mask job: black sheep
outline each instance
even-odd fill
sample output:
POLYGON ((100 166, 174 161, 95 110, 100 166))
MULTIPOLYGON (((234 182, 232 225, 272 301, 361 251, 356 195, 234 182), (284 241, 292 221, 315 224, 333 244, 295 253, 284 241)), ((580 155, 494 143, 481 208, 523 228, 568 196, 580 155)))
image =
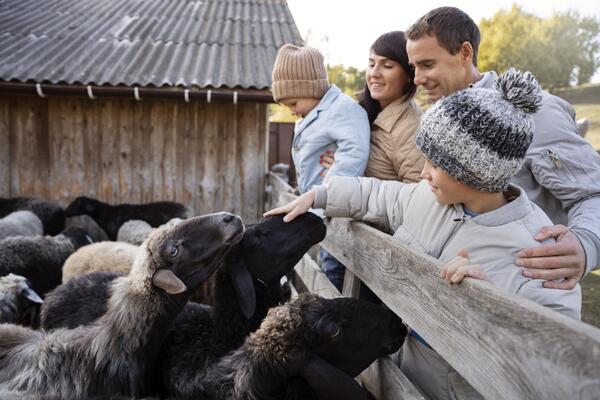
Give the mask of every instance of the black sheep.
MULTIPOLYGON (((279 283, 280 278, 290 272, 310 247, 323 239, 326 232, 325 226, 320 218, 311 213, 306 213, 286 224, 280 215, 247 228, 242 241, 232 249, 225 261, 225 265, 211 278, 213 289, 213 308, 190 302, 177 317, 160 353, 159 369, 161 377, 156 379, 162 381, 161 392, 179 393, 186 388, 196 375, 229 351, 241 345, 248 333, 256 329, 269 308, 277 305, 282 301, 279 283)), ((116 275, 107 273, 94 273, 71 280, 48 295, 42 308, 42 326, 47 329, 90 323, 104 313, 107 295, 106 285, 116 275)))
POLYGON ((107 312, 95 323, 73 329, 59 329, 49 333, 37 331, 10 324, 0 324, 0 388, 9 391, 21 391, 50 398, 69 398, 78 399, 99 396, 111 397, 120 395, 138 397, 145 393, 160 346, 174 318, 188 300, 190 293, 218 268, 227 252, 242 238, 244 228, 240 218, 228 213, 218 213, 187 220, 174 228, 158 230, 144 243, 129 275, 113 281, 107 312))
POLYGON ((178 398, 205 398, 215 400, 265 400, 276 399, 283 400, 318 399, 336 394, 336 398, 351 399, 367 399, 369 395, 358 387, 352 379, 379 357, 397 351, 403 343, 407 330, 398 317, 389 310, 366 301, 344 298, 328 300, 312 295, 302 295, 297 299, 284 305, 271 309, 258 330, 250 335, 240 348, 231 352, 196 377, 192 390, 179 394, 178 398))
POLYGON ((69 217, 86 214, 93 218, 106 233, 111 240, 117 240, 118 231, 122 224, 130 220, 142 220, 147 222, 153 227, 157 227, 176 217, 184 219, 192 216, 192 211, 187 207, 180 203, 167 201, 155 202, 144 204, 128 204, 110 205, 101 201, 84 196, 80 196, 71 202, 65 210, 65 216, 69 217))
POLYGON ((48 292, 62 283, 62 268, 65 261, 71 254, 79 248, 92 242, 85 231, 77 227, 69 227, 56 236, 21 237, 10 237, 0 241, 0 277, 12 273, 23 276, 29 280, 34 291, 43 297, 48 292))
POLYGON ((56 235, 64 229, 65 225, 65 216, 63 208, 59 204, 43 199, 35 197, 15 197, 13 198, 0 198, 0 218, 5 216, 15 211, 22 210, 27 210, 32 212, 38 216, 42 222, 44 229, 44 234, 49 235, 56 235))

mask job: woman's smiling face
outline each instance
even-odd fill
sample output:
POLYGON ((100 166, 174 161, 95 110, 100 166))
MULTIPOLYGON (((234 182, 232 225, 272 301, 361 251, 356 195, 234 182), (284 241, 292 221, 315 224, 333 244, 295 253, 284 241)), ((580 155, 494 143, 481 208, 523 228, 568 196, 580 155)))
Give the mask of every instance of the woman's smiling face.
POLYGON ((397 99, 405 95, 405 89, 410 79, 408 75, 401 65, 397 62, 371 52, 369 59, 369 64, 366 73, 366 82, 372 98, 379 102, 382 109, 397 99))

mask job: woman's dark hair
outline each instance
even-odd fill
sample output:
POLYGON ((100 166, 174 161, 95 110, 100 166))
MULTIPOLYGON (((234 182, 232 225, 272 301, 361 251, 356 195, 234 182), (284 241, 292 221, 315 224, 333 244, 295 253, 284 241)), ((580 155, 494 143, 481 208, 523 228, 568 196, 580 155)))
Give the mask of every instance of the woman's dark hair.
MULTIPOLYGON (((406 50, 406 37, 403 31, 392 31, 384 34, 377 38, 370 48, 371 52, 396 62, 400 64, 409 77, 409 81, 405 87, 402 95, 408 95, 408 99, 412 98, 416 92, 416 86, 414 83, 414 70, 409 63, 408 56, 406 50)), ((369 122, 372 125, 381 110, 380 103, 372 98, 367 84, 358 103, 367 111, 369 122)))

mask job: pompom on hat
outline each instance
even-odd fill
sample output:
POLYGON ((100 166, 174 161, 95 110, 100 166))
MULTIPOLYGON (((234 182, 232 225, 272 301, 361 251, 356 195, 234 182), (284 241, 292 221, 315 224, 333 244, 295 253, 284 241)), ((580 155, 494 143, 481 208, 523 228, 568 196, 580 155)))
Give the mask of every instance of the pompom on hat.
POLYGON ((511 69, 496 80, 495 89, 479 88, 467 88, 442 98, 425 112, 415 135, 415 143, 430 161, 461 182, 483 192, 501 192, 506 190, 510 179, 522 166, 526 152, 532 140, 534 131, 534 123, 531 115, 539 109, 542 99, 540 87, 533 75, 529 72, 522 73, 511 69))
POLYGON ((316 49, 308 47, 300 47, 290 44, 286 44, 279 49, 272 72, 272 91, 274 100, 278 102, 287 98, 314 98, 318 99, 322 98, 330 86, 328 81, 327 72, 325 68, 323 55, 316 49))

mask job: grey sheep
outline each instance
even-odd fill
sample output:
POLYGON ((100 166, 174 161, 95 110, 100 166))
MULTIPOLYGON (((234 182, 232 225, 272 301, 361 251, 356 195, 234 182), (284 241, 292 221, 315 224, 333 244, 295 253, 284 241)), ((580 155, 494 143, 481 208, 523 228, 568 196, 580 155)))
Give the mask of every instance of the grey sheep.
MULTIPOLYGON (((156 229, 151 226, 146 221, 140 220, 130 220, 126 222, 119 228, 117 236, 117 241, 126 242, 138 246, 156 229)), ((169 227, 174 226, 184 220, 180 218, 173 218, 161 226, 165 226, 169 227)))
POLYGON ((228 213, 219 213, 190 219, 174 228, 156 231, 144 244, 129 275, 117 279, 112 286, 107 311, 96 323, 71 329, 60 329, 49 333, 9 324, 0 324, 0 387, 7 391, 15 391, 60 398, 81 398, 95 396, 141 396, 146 391, 160 346, 172 321, 187 301, 190 293, 216 270, 231 247, 241 240, 244 228, 240 218, 228 213))
POLYGON ((27 210, 32 212, 38 216, 42 222, 44 229, 44 234, 49 235, 56 235, 64 229, 65 225, 65 216, 63 208, 58 203, 35 197, 17 197, 13 198, 0 198, 0 217, 4 217, 12 212, 20 210, 27 210))
POLYGON ((370 398, 369 394, 352 379, 379 357, 397 351, 403 343, 407 331, 401 320, 390 310, 362 300, 343 298, 328 300, 312 295, 302 295, 290 303, 271 309, 257 331, 251 334, 240 348, 231 352, 196 378, 196 390, 178 397, 189 399, 205 398, 216 400, 257 400, 280 399, 285 400, 298 399, 308 400, 334 397, 349 400, 370 398))
POLYGON ((40 219, 33 212, 24 210, 22 211, 15 211, 0 219, 0 240, 13 236, 41 236, 44 232, 43 225, 40 219))
POLYGON ((157 227, 173 218, 187 218, 193 216, 193 211, 189 208, 180 203, 168 201, 156 202, 141 204, 125 204, 111 205, 95 199, 84 196, 80 196, 71 202, 65 210, 65 216, 68 217, 85 214, 93 218, 107 234, 110 240, 116 240, 119 228, 126 222, 130 220, 144 220, 153 227, 157 227))
POLYGON ((128 243, 107 241, 106 242, 94 243, 79 249, 68 257, 64 263, 62 270, 62 282, 64 283, 76 277, 84 275, 93 272, 112 272, 119 273, 124 275, 128 274, 139 251, 140 247, 128 243))
POLYGON ((40 304, 42 304, 42 300, 34 290, 30 286, 30 284, 25 277, 11 273, 0 278, 0 323, 12 323, 27 326, 37 327, 39 320, 40 304))
POLYGON ((91 240, 85 231, 76 227, 66 228, 62 233, 55 236, 24 237, 24 236, 6 238, 0 241, 0 277, 12 273, 23 276, 29 280, 35 292, 42 296, 60 284, 62 279, 62 268, 65 261, 74 251, 85 245, 90 244, 91 240))

